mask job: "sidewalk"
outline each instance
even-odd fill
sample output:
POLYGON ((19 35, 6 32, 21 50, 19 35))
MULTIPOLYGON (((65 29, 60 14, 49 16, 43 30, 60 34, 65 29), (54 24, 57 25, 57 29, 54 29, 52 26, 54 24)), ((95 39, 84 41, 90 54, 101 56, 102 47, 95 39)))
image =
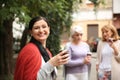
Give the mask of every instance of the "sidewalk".
POLYGON ((90 79, 91 80, 97 80, 97 79, 96 66, 96 59, 97 53, 93 53, 92 55, 92 59, 91 64, 92 64, 91 68, 90 79))
MULTIPOLYGON (((92 62, 91 71, 90 80, 97 80, 96 73, 96 53, 93 53, 92 55, 92 59, 91 64, 92 62)), ((59 66, 58 71, 58 75, 57 80, 64 80, 63 75, 63 66, 59 66)))

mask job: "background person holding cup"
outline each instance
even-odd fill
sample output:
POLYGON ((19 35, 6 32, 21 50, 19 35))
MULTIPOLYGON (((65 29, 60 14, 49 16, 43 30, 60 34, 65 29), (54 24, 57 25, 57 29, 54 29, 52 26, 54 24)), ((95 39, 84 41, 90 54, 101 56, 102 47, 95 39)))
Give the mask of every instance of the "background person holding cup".
POLYGON ((71 40, 67 45, 66 43, 67 47, 66 48, 68 51, 70 58, 67 64, 65 64, 65 80, 88 80, 88 72, 89 70, 87 69, 90 69, 88 64, 91 64, 90 61, 91 63, 91 59, 90 56, 87 56, 88 53, 91 53, 90 50, 89 46, 86 42, 82 41, 83 30, 81 26, 73 26, 71 29, 71 34, 70 36, 71 40))

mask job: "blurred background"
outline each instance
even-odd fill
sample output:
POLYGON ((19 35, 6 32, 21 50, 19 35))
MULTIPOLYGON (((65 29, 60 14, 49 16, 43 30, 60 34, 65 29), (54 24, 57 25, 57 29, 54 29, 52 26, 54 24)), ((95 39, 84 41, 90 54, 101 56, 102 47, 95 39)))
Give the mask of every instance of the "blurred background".
MULTIPOLYGON (((37 16, 41 16, 46 17, 49 21, 51 28, 51 33, 47 41, 47 46, 53 54, 54 55, 56 55, 60 49, 63 49, 65 44, 69 42, 69 38, 70 32, 69 31, 72 26, 77 25, 82 26, 84 31, 83 40, 86 42, 90 45, 90 48, 92 52, 96 54, 96 50, 98 41, 101 39, 101 27, 106 24, 113 24, 116 28, 120 36, 120 4, 119 6, 120 0, 0 0, 0 80, 13 80, 14 69, 17 56, 18 56, 19 52, 30 39, 30 35, 28 29, 28 24, 31 18, 37 16)), ((58 68, 61 73, 62 68, 58 68)), ((93 55, 93 58, 95 58, 95 55, 93 55)), ((95 61, 93 59, 93 65, 95 61)), ((58 79, 62 80, 61 78, 58 79)), ((95 67, 92 68, 95 69, 95 67)))

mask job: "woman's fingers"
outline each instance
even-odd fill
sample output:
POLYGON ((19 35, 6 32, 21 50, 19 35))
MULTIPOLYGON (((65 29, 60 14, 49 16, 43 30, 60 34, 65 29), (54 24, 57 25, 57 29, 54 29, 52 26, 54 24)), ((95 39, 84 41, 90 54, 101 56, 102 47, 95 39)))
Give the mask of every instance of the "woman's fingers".
POLYGON ((68 52, 67 50, 64 50, 59 53, 61 56, 62 56, 69 53, 68 52))
POLYGON ((67 63, 69 59, 69 53, 68 55, 67 50, 65 50, 61 52, 52 58, 51 57, 50 62, 53 66, 57 66, 62 65, 67 63))
POLYGON ((62 55, 61 58, 64 59, 68 58, 69 56, 69 54, 64 54, 66 55, 62 55))
POLYGON ((60 64, 64 64, 68 62, 69 58, 69 54, 63 54, 65 55, 60 55, 59 58, 59 62, 60 64))

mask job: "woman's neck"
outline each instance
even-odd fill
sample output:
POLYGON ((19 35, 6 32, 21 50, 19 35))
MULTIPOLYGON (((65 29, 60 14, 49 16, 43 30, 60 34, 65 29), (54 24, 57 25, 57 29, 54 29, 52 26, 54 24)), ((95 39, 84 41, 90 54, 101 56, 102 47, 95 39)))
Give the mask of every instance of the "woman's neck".
POLYGON ((77 45, 82 41, 72 41, 73 44, 77 45))
POLYGON ((46 41, 40 41, 40 42, 45 49, 46 47, 46 41))

